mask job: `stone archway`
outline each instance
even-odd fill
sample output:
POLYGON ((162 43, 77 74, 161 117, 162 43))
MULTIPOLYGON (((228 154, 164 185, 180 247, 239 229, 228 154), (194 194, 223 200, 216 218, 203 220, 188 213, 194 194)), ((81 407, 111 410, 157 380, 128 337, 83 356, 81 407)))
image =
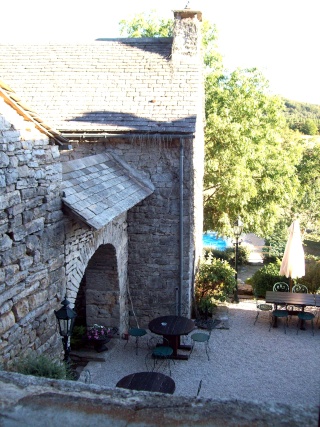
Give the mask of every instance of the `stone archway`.
POLYGON ((116 327, 119 328, 120 318, 120 312, 119 299, 120 295, 118 271, 117 265, 116 250, 114 246, 110 244, 102 244, 97 250, 89 261, 85 273, 85 290, 86 312, 86 320, 87 326, 91 326, 96 323, 100 325, 116 327))

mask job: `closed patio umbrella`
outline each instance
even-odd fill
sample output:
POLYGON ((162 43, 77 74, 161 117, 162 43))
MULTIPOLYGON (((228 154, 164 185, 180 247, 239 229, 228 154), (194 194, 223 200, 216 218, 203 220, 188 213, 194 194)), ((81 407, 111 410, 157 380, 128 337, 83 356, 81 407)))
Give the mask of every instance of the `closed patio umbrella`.
POLYGON ((283 275, 290 279, 290 292, 292 287, 292 279, 303 277, 305 274, 305 263, 304 252, 302 242, 299 222, 298 220, 294 220, 289 228, 289 232, 290 232, 286 246, 280 269, 280 275, 283 275))

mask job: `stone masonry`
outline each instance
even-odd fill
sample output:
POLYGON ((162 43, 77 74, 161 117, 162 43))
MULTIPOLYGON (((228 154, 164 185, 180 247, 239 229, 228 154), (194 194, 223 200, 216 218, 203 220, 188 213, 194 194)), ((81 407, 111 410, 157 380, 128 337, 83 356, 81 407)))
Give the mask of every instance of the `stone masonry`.
POLYGON ((0 248, 1 267, 0 272, 0 352, 4 363, 27 349, 41 353, 56 345, 55 321, 53 312, 65 289, 64 275, 64 235, 62 207, 60 195, 61 175, 58 147, 49 144, 49 139, 35 128, 32 123, 26 121, 0 98, 0 193, 1 197, 0 248))
MULTIPOLYGON (((161 314, 175 313, 179 294, 185 310, 182 314, 189 315, 192 302, 194 269, 201 250, 202 219, 203 133, 203 83, 201 55, 199 48, 200 14, 196 12, 175 11, 176 26, 174 39, 108 40, 85 46, 24 47, 22 51, 14 46, 0 50, 1 78, 7 79, 44 118, 46 122, 57 126, 62 138, 56 142, 57 133, 39 119, 35 122, 33 113, 21 103, 18 109, 18 96, 11 91, 10 99, 0 92, 0 353, 4 365, 31 352, 61 355, 62 347, 54 314, 66 295, 72 308, 80 294, 85 327, 95 323, 118 327, 120 335, 136 324, 146 328, 151 318, 161 314), (65 188, 63 165, 103 153, 117 156, 119 165, 125 169, 132 182, 150 182, 149 192, 108 222, 94 228, 63 202, 65 188), (64 63, 63 56, 68 60, 67 75, 58 82, 68 81, 66 92, 45 91, 50 78, 40 81, 53 63, 54 71, 64 63), (86 105, 87 112, 79 112, 88 90, 96 105, 86 105), (58 150, 66 137, 74 147, 71 151, 58 150), (108 83, 109 69, 118 70, 117 81, 108 83), (76 63, 77 55, 70 55, 70 48, 81 51, 81 67, 76 63), (15 74, 21 60, 26 74, 15 74), (36 60, 36 67, 25 59, 25 55, 36 60), (46 61, 48 50, 52 49, 51 62, 46 61), (79 83, 84 78, 80 91, 81 99, 77 98, 79 83), (59 104, 66 96, 70 97, 63 107, 59 104), (40 66, 43 74, 34 77, 40 66), (98 58, 105 63, 97 68, 98 58), (34 86, 29 94, 29 80, 34 86), (187 40, 185 48, 181 46, 182 40, 187 40), (94 93, 91 85, 89 77, 95 85, 94 93), (122 62, 116 67, 115 62, 118 58, 122 62), (66 114, 66 108, 75 108, 66 114), (85 61, 86 73, 82 71, 85 61)), ((92 187, 91 205, 87 194, 86 202, 92 210, 102 207, 95 204, 96 195, 92 187)), ((117 173, 121 171, 114 169, 115 185, 121 185, 117 173)), ((86 178, 83 174, 79 183, 86 189, 86 178)))

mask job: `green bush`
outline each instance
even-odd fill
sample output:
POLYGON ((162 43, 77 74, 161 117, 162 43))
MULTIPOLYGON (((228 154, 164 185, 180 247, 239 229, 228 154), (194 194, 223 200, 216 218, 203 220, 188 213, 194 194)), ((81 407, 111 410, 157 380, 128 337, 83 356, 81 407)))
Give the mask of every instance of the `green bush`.
POLYGON ((247 282, 252 285, 253 291, 256 296, 265 298, 266 291, 273 291, 273 285, 277 282, 284 282, 289 283, 289 279, 284 276, 280 276, 279 273, 281 263, 279 261, 267 264, 257 271, 254 274, 247 282))
POLYGON ((305 267, 305 276, 296 280, 295 281, 295 282, 306 285, 307 286, 310 293, 320 293, 320 283, 319 279, 320 275, 320 261, 318 257, 310 256, 306 256, 305 267))
POLYGON ((217 301, 225 301, 228 296, 233 292, 236 284, 235 279, 235 270, 229 265, 227 261, 215 258, 210 255, 201 261, 196 277, 195 284, 195 291, 196 307, 197 311, 206 316, 212 313, 217 301))
MULTIPOLYGON (((251 251, 250 250, 247 246, 239 246, 238 249, 238 257, 237 264, 240 265, 244 265, 248 264, 251 251)), ((226 251, 228 255, 228 261, 231 266, 235 266, 235 252, 234 248, 227 248, 226 251)))
MULTIPOLYGON (((203 248, 203 255, 206 260, 210 256, 214 258, 227 261, 231 266, 234 266, 235 262, 235 249, 230 247, 231 248, 226 248, 226 250, 218 250, 208 246, 203 248)), ((250 252, 251 252, 249 248, 245 246, 239 246, 238 251, 238 265, 243 265, 248 264, 249 260, 250 252)))
POLYGON ((262 251, 263 251, 263 257, 264 263, 274 263, 282 259, 285 249, 288 237, 287 224, 282 221, 278 223, 272 235, 265 237, 265 246, 262 251))
POLYGON ((78 325, 74 326, 70 340, 70 345, 72 349, 78 349, 84 346, 84 337, 86 336, 87 330, 86 326, 81 325, 78 325))
POLYGON ((224 260, 228 261, 230 256, 229 255, 225 250, 219 250, 208 246, 203 248, 203 256, 206 260, 207 259, 210 257, 216 258, 217 259, 224 260))
POLYGON ((21 357, 12 365, 11 370, 18 373, 26 375, 31 375, 39 377, 44 377, 54 379, 74 379, 73 375, 69 367, 64 363, 58 362, 51 359, 45 355, 30 355, 25 358, 21 357))

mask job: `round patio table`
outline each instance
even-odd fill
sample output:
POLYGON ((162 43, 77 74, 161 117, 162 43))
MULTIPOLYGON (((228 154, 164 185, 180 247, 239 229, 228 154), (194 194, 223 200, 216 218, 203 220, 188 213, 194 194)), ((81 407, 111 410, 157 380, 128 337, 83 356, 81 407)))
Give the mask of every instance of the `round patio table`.
POLYGON ((138 372, 126 376, 121 379, 116 385, 116 387, 134 390, 142 391, 159 392, 164 393, 173 394, 175 390, 175 382, 170 377, 158 372, 138 372))
POLYGON ((162 335, 164 339, 164 345, 168 345, 173 348, 172 359, 186 360, 190 357, 186 354, 179 354, 178 349, 188 350, 190 351, 192 347, 189 345, 182 345, 180 342, 180 336, 189 334, 195 327, 193 320, 182 316, 162 316, 154 319, 150 322, 148 326, 150 331, 158 335, 162 335))

